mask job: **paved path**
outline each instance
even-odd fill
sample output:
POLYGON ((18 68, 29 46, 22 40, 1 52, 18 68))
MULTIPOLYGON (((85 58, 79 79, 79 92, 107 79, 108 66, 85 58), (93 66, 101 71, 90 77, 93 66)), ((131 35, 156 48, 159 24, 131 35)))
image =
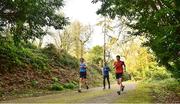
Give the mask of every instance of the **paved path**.
POLYGON ((126 91, 134 90, 136 87, 136 83, 132 82, 126 82, 124 83, 125 87, 125 91, 120 95, 117 95, 116 90, 117 92, 117 85, 113 85, 110 90, 108 89, 104 90, 100 87, 94 88, 87 90, 83 90, 82 93, 78 93, 77 91, 69 91, 63 92, 59 94, 55 94, 43 96, 37 97, 23 98, 7 101, 4 102, 7 103, 40 103, 111 103, 115 100, 120 98, 120 96, 124 96, 124 95, 129 92, 126 91))

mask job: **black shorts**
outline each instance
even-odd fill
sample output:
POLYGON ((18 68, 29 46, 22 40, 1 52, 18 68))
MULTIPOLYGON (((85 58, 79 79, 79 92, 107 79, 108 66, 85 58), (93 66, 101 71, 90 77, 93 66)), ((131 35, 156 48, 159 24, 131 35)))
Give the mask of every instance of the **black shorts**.
POLYGON ((116 79, 122 78, 123 74, 124 73, 116 73, 116 79))
POLYGON ((86 79, 86 72, 80 72, 80 78, 82 78, 86 79))

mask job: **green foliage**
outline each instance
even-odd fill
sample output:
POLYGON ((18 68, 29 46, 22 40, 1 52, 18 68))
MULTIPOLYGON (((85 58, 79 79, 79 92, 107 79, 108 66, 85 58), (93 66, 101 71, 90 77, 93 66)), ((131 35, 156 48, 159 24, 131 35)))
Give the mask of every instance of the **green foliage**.
POLYGON ((37 86, 38 85, 38 81, 34 80, 31 82, 32 86, 37 86))
POLYGON ((53 44, 49 44, 48 46, 43 49, 43 52, 48 56, 50 60, 49 61, 52 66, 58 66, 63 67, 67 66, 72 69, 74 69, 78 68, 78 60, 74 57, 73 57, 66 52, 62 50, 60 50, 60 51, 56 49, 56 48, 53 44))
POLYGON ((162 80, 167 79, 171 77, 171 73, 165 70, 167 69, 164 68, 157 68, 159 69, 155 69, 153 72, 149 72, 152 73, 151 78, 154 80, 162 80))
POLYGON ((96 65, 100 63, 103 59, 103 47, 99 46, 94 46, 86 55, 88 61, 92 63, 92 64, 96 64, 96 65))
POLYGON ((56 77, 52 77, 53 82, 58 82, 60 80, 56 77))
POLYGON ((62 91, 64 89, 62 85, 57 82, 53 83, 51 86, 51 90, 58 91, 62 91))
POLYGON ((62 51, 60 57, 59 56, 59 60, 64 66, 68 66, 73 69, 76 68, 74 69, 78 68, 78 60, 74 57, 73 57, 66 52, 62 51))
POLYGON ((179 54, 180 46, 179 42, 180 38, 180 30, 179 32, 180 24, 180 20, 179 16, 180 12, 179 5, 180 4, 179 0, 93 0, 95 3, 99 1, 103 2, 102 3, 101 8, 96 12, 105 16, 109 16, 112 18, 118 17, 119 18, 126 18, 126 24, 130 27, 135 30, 133 34, 136 35, 143 35, 148 39, 145 44, 145 45, 150 47, 153 50, 160 65, 163 65, 174 74, 175 77, 180 77, 180 61, 179 54))
POLYGON ((77 83, 75 84, 71 82, 72 83, 68 83, 64 84, 64 86, 63 87, 67 89, 73 89, 77 87, 77 83))
POLYGON ((41 70, 47 69, 48 65, 47 63, 48 61, 46 56, 42 54, 41 50, 36 49, 36 53, 34 49, 19 47, 14 46, 14 44, 12 43, 7 42, 3 42, 0 47, 0 53, 1 51, 0 55, 1 59, 0 58, 3 69, 13 69, 14 66, 23 67, 27 66, 28 65, 32 65, 34 68, 39 69, 43 69, 41 70), (2 63, 5 63, 4 66, 2 63))
POLYGON ((123 77, 123 81, 131 80, 131 78, 130 74, 129 74, 126 72, 124 72, 123 75, 122 79, 123 77))
POLYGON ((75 81, 70 82, 75 85, 77 85, 79 84, 75 81))
POLYGON ((52 77, 53 83, 51 86, 51 90, 58 91, 62 91, 64 89, 63 85, 59 83, 59 79, 56 77, 52 77))
POLYGON ((176 79, 170 78, 169 79, 163 80, 159 82, 161 86, 162 85, 165 85, 165 89, 169 90, 170 91, 178 91, 179 90, 180 92, 179 84, 180 86, 180 81, 179 83, 176 79))
POLYGON ((180 88, 179 89, 180 82, 177 80, 173 78, 167 78, 169 79, 161 80, 151 80, 144 82, 143 82, 146 86, 146 87, 151 89, 153 97, 154 96, 155 96, 154 100, 159 103, 166 103, 172 100, 172 101, 175 99, 169 99, 169 97, 172 97, 173 95, 173 98, 176 96, 179 96, 180 88))
MULTIPOLYGON (((58 41, 56 42, 56 46, 58 46, 58 48, 62 49, 79 59, 81 57, 83 57, 84 52, 84 48, 87 42, 89 41, 93 31, 93 28, 89 25, 85 25, 78 21, 73 21, 71 24, 66 27, 65 28, 62 32, 63 33, 59 34, 60 39, 58 43, 58 41)), ((57 39, 54 40, 58 40, 59 38, 53 37, 57 39)))
POLYGON ((62 29, 65 24, 66 26, 67 22, 67 18, 64 17, 64 16, 56 14, 55 11, 56 10, 60 9, 63 5, 63 0, 55 0, 51 1, 45 0, 28 0, 24 1, 20 0, 1 0, 0 9, 1 14, 0 17, 0 26, 1 30, 6 29, 2 27, 7 27, 11 30, 10 33, 13 38, 14 42, 17 44, 21 41, 23 40, 26 41, 30 39, 40 38, 42 36, 46 34, 42 27, 47 26, 52 26, 56 29, 62 29))
POLYGON ((143 37, 139 37, 134 39, 133 39, 128 42, 123 44, 122 46, 123 52, 121 53, 120 54, 125 57, 125 62, 127 67, 127 72, 131 75, 132 79, 137 80, 146 80, 150 79, 157 80, 162 80, 168 78, 170 78, 172 74, 170 73, 172 72, 168 71, 167 70, 165 67, 161 66, 159 66, 155 59, 154 55, 153 54, 150 49, 146 47, 142 47, 141 45, 141 41, 139 41, 144 39, 143 37), (136 42, 138 41, 139 43, 136 42))
POLYGON ((0 41, 2 42, 0 48, 0 57, 1 69, 14 69, 14 66, 23 68, 24 67, 30 66, 32 65, 34 69, 36 69, 45 70, 50 69, 49 65, 61 67, 67 69, 67 67, 73 69, 77 69, 78 67, 78 60, 70 55, 63 51, 62 50, 59 54, 56 48, 53 45, 45 48, 46 49, 38 49, 34 46, 29 43, 24 43, 22 47, 16 47, 12 42, 0 41))

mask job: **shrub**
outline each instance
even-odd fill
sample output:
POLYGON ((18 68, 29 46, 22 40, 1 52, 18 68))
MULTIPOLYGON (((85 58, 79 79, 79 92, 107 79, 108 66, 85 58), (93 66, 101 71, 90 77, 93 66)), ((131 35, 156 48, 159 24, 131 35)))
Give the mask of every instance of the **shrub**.
POLYGON ((52 84, 51 89, 51 90, 58 91, 62 91, 64 89, 62 85, 56 82, 52 84))
POLYGON ((52 44, 50 44, 46 46, 43 50, 43 52, 52 60, 49 60, 49 63, 53 66, 59 66, 57 67, 67 66, 72 69, 77 69, 79 64, 78 63, 78 59, 74 57, 73 57, 66 52, 67 51, 60 50, 60 51, 56 49, 54 45, 52 44))
POLYGON ((34 80, 31 82, 32 86, 37 86, 38 82, 39 81, 34 80))
POLYGON ((33 69, 44 70, 50 69, 49 65, 54 66, 61 67, 66 69, 77 69, 79 65, 78 63, 78 59, 77 59, 74 57, 73 57, 66 52, 64 51, 59 51, 58 52, 54 45, 51 44, 46 47, 43 49, 39 49, 34 46, 30 43, 23 43, 19 46, 18 47, 14 45, 14 43, 10 41, 2 41, 4 40, 0 41, 1 45, 0 46, 0 64, 1 62, 0 69, 6 70, 4 69, 16 69, 13 67, 24 68, 28 66, 28 65, 32 65, 33 69), (67 67, 68 65, 68 68, 67 67))
POLYGON ((74 69, 78 68, 78 60, 74 57, 73 57, 66 52, 65 51, 61 51, 61 52, 59 56, 59 61, 65 66, 70 66, 70 68, 76 68, 74 69))
POLYGON ((124 81, 131 80, 131 78, 130 73, 129 75, 126 71, 123 75, 123 77, 122 77, 124 81))
POLYGON ((70 82, 77 86, 79 84, 75 81, 70 82))
POLYGON ((152 79, 144 82, 147 82, 142 84, 146 85, 146 87, 149 87, 152 91, 153 97, 154 95, 155 101, 157 101, 159 103, 166 103, 168 102, 169 104, 169 100, 172 104, 171 100, 172 102, 177 93, 177 97, 179 96, 180 88, 179 89, 180 82, 178 82, 178 80, 174 78, 167 78, 169 79, 159 80, 154 80, 152 79))
POLYGON ((56 77, 52 77, 52 79, 54 82, 58 82, 60 80, 56 77))
POLYGON ((77 87, 75 84, 71 83, 66 83, 66 85, 65 83, 63 87, 67 89, 73 89, 77 87))
POLYGON ((17 47, 13 45, 15 44, 11 43, 5 42, 0 46, 0 61, 5 61, 6 65, 6 68, 9 69, 14 69, 14 66, 23 67, 28 65, 32 65, 34 68, 43 70, 46 69, 47 69, 48 65, 48 61, 47 56, 43 54, 41 50, 35 49, 26 48, 22 47, 17 47))
POLYGON ((151 76, 153 77, 150 77, 154 80, 162 80, 170 78, 171 76, 170 72, 166 71, 166 69, 164 68, 159 67, 159 68, 153 71, 151 76))
POLYGON ((172 78, 168 78, 170 79, 163 80, 159 82, 159 84, 164 86, 167 90, 173 91, 177 90, 178 87, 179 89, 180 81, 179 83, 176 79, 172 78))

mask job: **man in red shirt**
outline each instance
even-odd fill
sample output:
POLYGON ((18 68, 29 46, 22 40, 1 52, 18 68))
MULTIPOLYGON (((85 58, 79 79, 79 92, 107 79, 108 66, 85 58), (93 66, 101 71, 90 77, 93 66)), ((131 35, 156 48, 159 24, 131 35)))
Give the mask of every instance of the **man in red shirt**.
POLYGON ((120 56, 118 54, 116 57, 116 62, 115 60, 114 65, 116 76, 118 86, 119 84, 120 90, 116 92, 120 95, 121 91, 125 90, 124 89, 124 85, 123 87, 122 80, 123 72, 124 72, 126 67, 124 62, 120 60, 120 56))

